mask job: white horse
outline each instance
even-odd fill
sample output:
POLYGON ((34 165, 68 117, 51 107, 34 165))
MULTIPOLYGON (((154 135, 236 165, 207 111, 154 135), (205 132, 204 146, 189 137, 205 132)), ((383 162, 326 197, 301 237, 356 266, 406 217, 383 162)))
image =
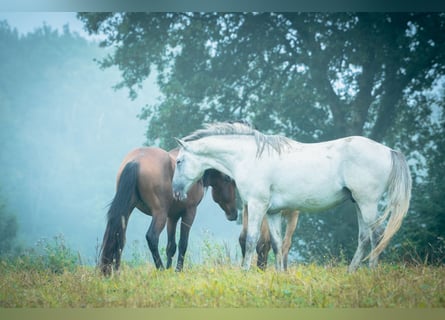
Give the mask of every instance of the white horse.
POLYGON ((281 215, 276 213, 283 209, 297 209, 303 211, 321 211, 335 206, 349 199, 355 203, 357 211, 359 229, 358 246, 349 268, 351 272, 357 269, 364 256, 364 248, 370 241, 372 250, 369 256, 369 267, 375 267, 378 262, 378 257, 399 228, 408 210, 411 193, 411 179, 409 169, 404 157, 401 153, 364 137, 355 136, 319 143, 306 144, 297 142, 282 136, 263 134, 247 125, 240 123, 217 123, 205 127, 178 141, 181 146, 172 183, 174 197, 184 199, 188 190, 203 174, 206 169, 213 168, 227 174, 235 180, 242 200, 248 207, 249 214, 246 245, 246 253, 242 265, 245 270, 249 269, 259 235, 260 226, 264 216, 268 219, 272 241, 277 246, 276 263, 277 270, 283 270, 281 251, 281 215), (386 208, 379 219, 378 203, 386 191, 386 208), (386 230, 382 224, 388 219, 386 230))

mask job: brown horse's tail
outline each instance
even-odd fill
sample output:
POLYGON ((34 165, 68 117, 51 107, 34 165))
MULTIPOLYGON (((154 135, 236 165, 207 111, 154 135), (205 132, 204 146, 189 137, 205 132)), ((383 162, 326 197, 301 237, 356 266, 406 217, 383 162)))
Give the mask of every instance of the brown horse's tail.
POLYGON ((114 265, 115 270, 119 269, 121 255, 125 242, 125 235, 127 223, 130 215, 136 205, 137 197, 137 189, 139 166, 139 162, 129 162, 122 171, 117 187, 116 193, 110 205, 107 216, 108 221, 103 240, 100 257, 99 267, 104 275, 110 275, 114 265))

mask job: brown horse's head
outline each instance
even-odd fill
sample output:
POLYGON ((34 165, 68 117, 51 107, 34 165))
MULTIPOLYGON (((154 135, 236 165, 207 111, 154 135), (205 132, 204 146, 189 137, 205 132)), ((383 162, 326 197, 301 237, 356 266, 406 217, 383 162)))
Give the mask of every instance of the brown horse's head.
POLYGON ((212 198, 224 211, 228 220, 233 221, 237 219, 238 215, 238 211, 236 203, 236 186, 235 181, 228 176, 214 169, 208 169, 204 174, 203 178, 203 182, 205 187, 212 186, 212 198))

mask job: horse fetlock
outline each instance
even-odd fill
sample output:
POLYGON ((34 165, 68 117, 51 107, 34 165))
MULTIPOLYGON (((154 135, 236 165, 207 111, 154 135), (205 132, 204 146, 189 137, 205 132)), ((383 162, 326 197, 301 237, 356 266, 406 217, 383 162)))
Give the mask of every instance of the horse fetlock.
POLYGON ((280 272, 284 270, 283 258, 281 254, 282 253, 277 253, 276 256, 275 262, 275 266, 276 270, 280 272))
POLYGON ((252 255, 249 255, 247 252, 246 255, 243 260, 242 267, 242 269, 246 271, 250 270, 251 263, 252 259, 252 255))

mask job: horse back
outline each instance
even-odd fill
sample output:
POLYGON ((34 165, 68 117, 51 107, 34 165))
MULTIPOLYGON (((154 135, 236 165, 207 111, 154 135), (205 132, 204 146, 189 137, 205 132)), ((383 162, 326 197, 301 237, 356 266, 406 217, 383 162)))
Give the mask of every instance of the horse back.
POLYGON ((367 193, 372 192, 379 196, 384 192, 391 169, 391 149, 384 146, 367 138, 354 136, 320 143, 306 144, 297 144, 287 153, 258 160, 258 166, 251 166, 250 176, 253 176, 253 171, 262 173, 248 189, 256 198, 260 197, 269 201, 270 209, 277 210, 289 207, 304 210, 324 210, 337 205, 350 197, 348 190, 354 193, 360 192, 367 193))

